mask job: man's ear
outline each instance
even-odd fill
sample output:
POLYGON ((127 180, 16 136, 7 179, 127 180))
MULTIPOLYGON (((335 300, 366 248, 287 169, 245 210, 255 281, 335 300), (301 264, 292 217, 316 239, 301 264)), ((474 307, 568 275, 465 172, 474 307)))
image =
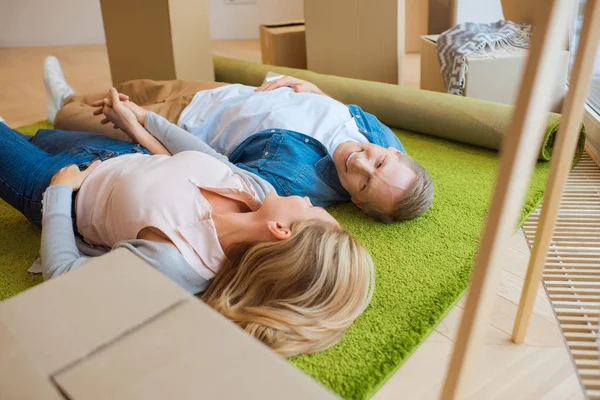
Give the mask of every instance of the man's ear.
POLYGON ((280 223, 277 221, 268 221, 267 223, 267 227, 269 231, 274 238, 278 240, 283 240, 288 239, 291 235, 291 231, 289 227, 285 227, 280 223))

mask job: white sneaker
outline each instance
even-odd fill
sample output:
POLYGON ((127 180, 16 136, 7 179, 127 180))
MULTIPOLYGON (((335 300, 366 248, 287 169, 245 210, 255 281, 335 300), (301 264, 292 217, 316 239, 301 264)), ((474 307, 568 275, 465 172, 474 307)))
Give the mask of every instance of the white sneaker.
POLYGON ((60 64, 57 58, 53 56, 48 56, 44 62, 44 82, 46 90, 47 112, 49 123, 54 123, 55 116, 63 104, 65 99, 70 96, 75 94, 74 90, 67 82, 62 71, 60 64))

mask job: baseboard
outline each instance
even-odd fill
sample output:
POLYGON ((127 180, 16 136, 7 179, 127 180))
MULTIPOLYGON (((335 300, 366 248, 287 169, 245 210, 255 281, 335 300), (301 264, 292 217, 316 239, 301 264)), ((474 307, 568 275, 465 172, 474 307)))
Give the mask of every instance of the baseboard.
POLYGON ((590 140, 586 140, 586 142, 585 149, 588 154, 599 167, 600 167, 600 148, 592 142, 590 140))
POLYGON ((585 146, 586 150, 595 163, 600 166, 600 116, 588 106, 586 104, 583 120, 586 130, 586 144, 585 146))

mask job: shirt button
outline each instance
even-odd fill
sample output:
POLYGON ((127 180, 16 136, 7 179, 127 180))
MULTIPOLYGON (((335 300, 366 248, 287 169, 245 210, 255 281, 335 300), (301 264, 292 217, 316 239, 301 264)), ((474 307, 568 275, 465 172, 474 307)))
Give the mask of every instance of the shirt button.
POLYGON ((270 153, 266 152, 265 151, 264 156, 266 156, 270 153))
POLYGON ((309 143, 309 139, 307 137, 305 140, 305 143, 309 143))
POLYGON ((357 115, 354 117, 359 118, 360 118, 360 115, 357 115))
POLYGON ((277 131, 274 130, 269 131, 273 133, 277 131))

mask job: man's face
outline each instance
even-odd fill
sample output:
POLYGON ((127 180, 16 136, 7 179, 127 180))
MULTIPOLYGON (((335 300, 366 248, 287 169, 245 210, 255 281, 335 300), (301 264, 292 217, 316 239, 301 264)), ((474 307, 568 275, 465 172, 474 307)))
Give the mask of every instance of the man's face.
POLYGON ((352 195, 352 201, 360 207, 367 203, 385 213, 391 212, 396 201, 400 199, 415 180, 417 174, 402 160, 408 156, 393 148, 385 148, 369 143, 345 142, 338 146, 333 154, 333 158, 341 184, 352 195))

